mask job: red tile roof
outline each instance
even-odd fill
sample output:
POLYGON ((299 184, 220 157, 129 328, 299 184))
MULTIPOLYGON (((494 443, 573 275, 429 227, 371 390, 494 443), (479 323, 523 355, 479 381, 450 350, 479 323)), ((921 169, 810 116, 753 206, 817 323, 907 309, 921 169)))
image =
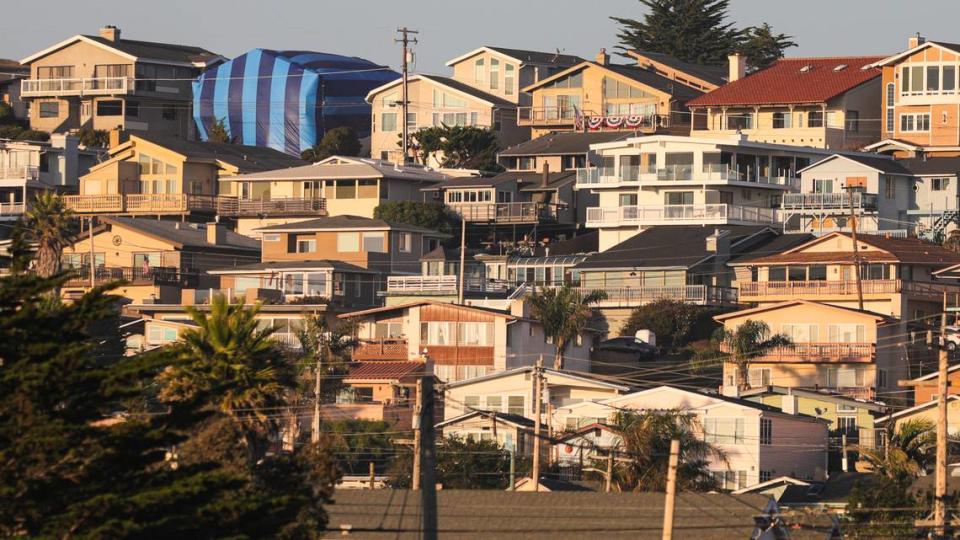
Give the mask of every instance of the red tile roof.
POLYGON ((781 59, 769 67, 687 102, 688 107, 824 103, 830 99, 881 75, 880 69, 866 66, 883 59, 878 56, 855 57, 793 58, 781 59), (841 64, 847 67, 837 69, 841 64))
POLYGON ((363 380, 378 379, 391 380, 400 379, 423 369, 424 363, 417 361, 361 361, 351 363, 349 367, 349 373, 345 380, 363 380))

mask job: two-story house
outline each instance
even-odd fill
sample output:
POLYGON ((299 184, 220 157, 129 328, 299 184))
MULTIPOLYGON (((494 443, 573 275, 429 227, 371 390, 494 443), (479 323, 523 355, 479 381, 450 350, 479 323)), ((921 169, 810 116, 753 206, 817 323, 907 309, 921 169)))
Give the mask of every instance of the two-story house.
POLYGON ((532 104, 519 110, 518 125, 530 127, 533 136, 538 137, 552 131, 608 130, 653 133, 688 134, 690 129, 689 114, 685 107, 688 102, 704 94, 705 90, 694 85, 687 84, 686 79, 671 78, 654 69, 637 65, 612 64, 606 50, 601 50, 594 61, 583 61, 523 89, 532 96, 532 104))
POLYGON ((29 77, 30 72, 29 67, 24 66, 15 60, 5 59, 0 58, 0 103, 4 103, 11 108, 13 118, 19 121, 27 121, 28 108, 25 102, 21 98, 21 81, 29 77))
MULTIPOLYGON (((541 356, 546 364, 552 360, 557 349, 546 339, 542 323, 530 317, 528 305, 522 300, 514 300, 504 309, 444 303, 431 300, 418 301, 342 314, 341 318, 358 321, 357 336, 363 344, 354 351, 354 359, 407 361, 418 359, 424 354, 434 365, 434 373, 441 381, 448 382, 462 380, 535 364, 541 356)), ((566 368, 577 371, 589 371, 593 333, 585 330, 569 345, 564 356, 566 368)))
POLYGON ((776 61, 770 66, 746 76, 743 60, 735 55, 731 57, 731 74, 729 83, 687 103, 693 115, 692 136, 720 135, 742 133, 753 141, 844 150, 855 150, 880 139, 881 127, 874 121, 881 104, 881 72, 873 64, 882 58, 873 56, 806 58, 787 58, 776 61))
POLYGON ((320 215, 338 216, 345 215, 373 218, 375 208, 386 201, 426 201, 428 197, 421 190, 450 178, 449 171, 441 172, 417 165, 401 165, 375 159, 337 156, 332 156, 314 164, 296 167, 285 167, 221 179, 220 195, 237 198, 239 209, 245 209, 237 218, 238 232, 249 235, 257 235, 257 230, 263 227, 312 219, 320 215))
POLYGON ((872 66, 882 71, 882 102, 872 115, 881 118, 882 140, 867 147, 871 150, 893 154, 898 157, 941 156, 960 156, 960 117, 957 108, 960 103, 960 83, 957 79, 960 66, 960 45, 938 41, 928 41, 919 35, 909 37, 907 50, 875 62, 872 66))
POLYGON ((176 44, 149 42, 122 38, 120 28, 108 26, 101 29, 99 35, 76 35, 23 59, 21 63, 30 67, 30 77, 22 81, 21 97, 30 104, 30 128, 51 132, 58 132, 87 127, 102 130, 122 129, 188 137, 192 135, 194 128, 190 112, 191 82, 205 69, 222 62, 224 58, 202 48, 176 44))
POLYGON ((740 367, 733 361, 724 362, 723 394, 737 395, 740 389, 772 386, 830 389, 842 394, 866 400, 899 398, 898 381, 909 377, 911 373, 908 351, 901 344, 902 325, 893 317, 859 309, 803 300, 789 300, 724 314, 713 317, 731 333, 747 321, 758 321, 766 324, 771 335, 779 334, 789 339, 792 344, 765 351, 749 359, 747 366, 748 379, 743 381, 740 367))
POLYGON ((713 395, 666 386, 661 386, 600 401, 584 401, 574 405, 558 407, 552 414, 554 429, 577 429, 594 423, 613 425, 618 414, 634 411, 638 413, 681 410, 695 417, 698 434, 723 452, 723 456, 708 456, 708 469, 721 489, 731 490, 746 487, 784 475, 812 480, 825 480, 827 472, 828 428, 826 421, 801 414, 789 414, 771 407, 741 399, 713 395))
MULTIPOLYGON (((294 167, 305 164, 301 159, 270 148, 219 143, 189 141, 178 137, 137 132, 129 133, 111 132, 111 146, 106 160, 93 166, 80 180, 79 194, 66 197, 67 207, 79 215, 136 215, 221 216, 235 218, 264 215, 275 211, 271 207, 239 200, 231 196, 219 197, 219 182, 222 178, 242 174, 294 167)), ((311 208, 313 215, 323 215, 322 199, 311 208)))

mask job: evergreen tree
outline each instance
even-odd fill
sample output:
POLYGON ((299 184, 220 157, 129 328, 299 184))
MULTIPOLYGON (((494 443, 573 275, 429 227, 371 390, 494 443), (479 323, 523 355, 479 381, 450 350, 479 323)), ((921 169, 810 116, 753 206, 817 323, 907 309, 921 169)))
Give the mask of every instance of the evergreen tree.
POLYGON ((345 156, 359 156, 362 149, 362 145, 356 132, 353 128, 346 126, 342 126, 327 131, 319 143, 313 147, 301 153, 301 158, 306 161, 317 162, 334 155, 345 156))
POLYGON ((734 28, 733 24, 726 22, 729 0, 638 0, 648 10, 642 21, 628 18, 612 17, 620 26, 619 38, 621 49, 665 53, 687 62, 709 65, 722 65, 726 62, 728 54, 738 48, 743 32, 734 28))
POLYGON ((377 206, 374 210, 374 218, 396 223, 410 225, 447 233, 453 230, 455 223, 458 228, 460 220, 443 204, 435 203, 424 203, 413 201, 388 201, 377 206))
POLYGON ((233 143, 234 139, 232 138, 226 125, 225 119, 221 118, 215 120, 208 133, 208 142, 219 143, 233 143))
POLYGON ((422 164, 427 164, 431 160, 436 161, 441 167, 475 169, 483 171, 498 172, 504 169, 496 162, 496 154, 499 149, 496 134, 488 129, 471 126, 442 126, 423 128, 410 134, 411 146, 417 154, 422 164))
POLYGON ((739 51, 745 56, 747 63, 751 68, 760 69, 767 67, 774 62, 784 57, 786 49, 798 45, 791 40, 792 36, 774 33, 772 28, 767 22, 758 27, 750 27, 744 30, 744 38, 739 51))

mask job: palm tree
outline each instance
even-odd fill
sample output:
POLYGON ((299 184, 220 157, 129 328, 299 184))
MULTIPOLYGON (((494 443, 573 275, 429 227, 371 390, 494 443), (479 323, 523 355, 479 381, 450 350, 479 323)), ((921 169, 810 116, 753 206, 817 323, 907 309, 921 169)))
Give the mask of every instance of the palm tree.
POLYGON ((230 417, 243 432, 250 462, 255 464, 264 453, 267 436, 276 431, 278 424, 275 418, 287 403, 287 393, 296 383, 293 369, 271 337, 273 328, 259 329, 256 315, 260 306, 246 307, 241 303, 231 304, 222 295, 212 298, 209 315, 192 308, 186 309, 197 327, 181 334, 181 342, 174 346, 175 361, 160 377, 162 399, 170 401, 192 401, 205 405, 230 417))
POLYGON ((62 254, 64 249, 71 241, 73 237, 71 224, 72 212, 66 206, 64 199, 59 195, 51 191, 45 191, 38 194, 33 203, 24 215, 24 225, 30 231, 31 237, 37 244, 36 259, 36 271, 42 277, 50 277, 60 272, 62 263, 62 254))
POLYGON ((705 491, 717 487, 707 468, 711 457, 725 462, 726 457, 722 450, 710 443, 705 441, 698 435, 702 430, 696 417, 687 412, 676 409, 664 411, 622 412, 617 414, 612 427, 622 440, 621 446, 616 450, 627 457, 628 461, 619 466, 616 472, 624 488, 634 491, 662 491, 665 487, 671 440, 677 438, 680 442, 680 457, 677 473, 678 489, 705 491))
POLYGON ((919 418, 905 421, 899 425, 895 432, 891 430, 887 432, 887 448, 869 448, 859 447, 861 458, 868 462, 874 469, 889 478, 894 479, 905 477, 916 477, 931 467, 935 460, 936 438, 936 428, 934 422, 926 419, 919 418))
MULTIPOLYGON (((335 376, 346 374, 350 350, 358 343, 354 336, 357 324, 355 320, 348 320, 331 325, 323 313, 304 317, 302 326, 296 334, 301 347, 299 357, 297 372, 298 387, 291 397, 291 409, 299 410, 307 395, 313 395, 315 400, 322 400, 323 396, 335 392, 342 384, 342 377, 335 376), (315 393, 317 369, 320 369, 321 385, 320 396, 315 393), (327 374, 336 375, 327 379, 327 374)), ((299 416, 293 413, 288 420, 288 428, 293 439, 297 440, 300 429, 299 416)))
POLYGON ((738 390, 742 391, 750 388, 749 379, 749 365, 751 360, 762 356, 774 348, 791 346, 793 342, 785 335, 781 334, 771 335, 769 326, 762 321, 748 320, 732 331, 720 327, 714 335, 714 340, 728 360, 737 366, 738 390))
POLYGON ((584 328, 593 314, 593 305, 607 298, 606 292, 599 290, 593 291, 585 295, 567 283, 558 288, 547 288, 533 294, 530 299, 533 316, 543 324, 545 336, 556 346, 554 369, 563 369, 563 355, 570 342, 574 340, 584 328))

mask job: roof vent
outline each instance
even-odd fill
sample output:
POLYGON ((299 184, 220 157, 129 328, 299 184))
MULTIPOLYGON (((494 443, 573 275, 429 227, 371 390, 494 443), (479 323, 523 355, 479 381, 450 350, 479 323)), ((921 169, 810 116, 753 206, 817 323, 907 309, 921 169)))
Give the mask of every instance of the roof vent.
POLYGON ((804 65, 804 66, 800 68, 800 72, 803 73, 805 73, 810 71, 814 68, 813 67, 812 65, 804 65))
POLYGON ((847 64, 840 64, 836 66, 833 69, 834 72, 838 72, 841 71, 847 67, 847 64))

